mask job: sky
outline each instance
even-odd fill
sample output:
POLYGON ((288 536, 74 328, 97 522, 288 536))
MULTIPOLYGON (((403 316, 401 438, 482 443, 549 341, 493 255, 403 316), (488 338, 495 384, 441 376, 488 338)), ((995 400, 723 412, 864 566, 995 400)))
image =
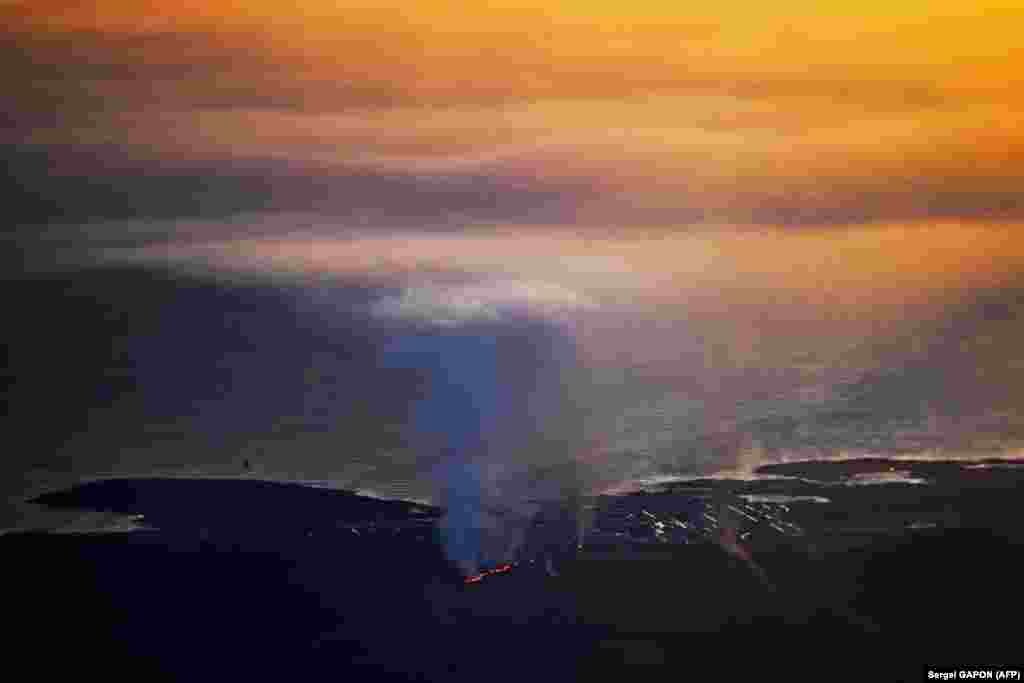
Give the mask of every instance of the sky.
POLYGON ((553 470, 582 491, 649 477, 747 469, 766 460, 875 454, 973 458, 1022 452, 1024 354, 1017 349, 1024 309, 1022 9, 1011 2, 717 2, 699 9, 666 2, 339 2, 66 2, 0 3, 0 59, 8 66, 2 132, 7 223, 3 244, 15 377, 10 428, 30 443, 10 463, 9 496, 92 472, 232 472, 248 457, 268 476, 310 478, 411 497, 442 497, 452 473, 433 451, 479 443, 469 480, 498 507, 534 493, 537 472, 553 470), (490 428, 466 399, 492 406, 490 428), (451 425, 440 440, 429 423, 451 425))
MULTIPOLYGON (((173 187, 179 209, 220 215, 246 208, 315 206, 356 222, 455 225, 477 222, 676 225, 698 222, 823 225, 952 217, 1011 221, 1019 218, 1022 49, 1016 44, 1024 13, 1015 3, 775 3, 765 8, 729 1, 704 10, 681 10, 676 3, 489 3, 479 9, 446 2, 380 2, 367 6, 308 0, 296 3, 176 3, 171 9, 140 2, 4 3, 5 58, 13 64, 6 142, 15 152, 66 182, 68 195, 87 194, 72 180, 84 175, 115 199, 125 176, 157 171, 167 182, 132 180, 130 216, 173 187)), ((26 197, 26 215, 86 211, 107 197, 76 196, 73 201, 26 197)))

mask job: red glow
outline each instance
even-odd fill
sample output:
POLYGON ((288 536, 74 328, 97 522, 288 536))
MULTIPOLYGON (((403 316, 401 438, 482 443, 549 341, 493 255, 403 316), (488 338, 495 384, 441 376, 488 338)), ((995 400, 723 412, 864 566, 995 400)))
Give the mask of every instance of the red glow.
POLYGON ((491 575, 510 571, 514 565, 510 564, 503 564, 489 570, 484 571, 472 576, 465 578, 464 583, 468 584, 480 582, 484 578, 491 575))

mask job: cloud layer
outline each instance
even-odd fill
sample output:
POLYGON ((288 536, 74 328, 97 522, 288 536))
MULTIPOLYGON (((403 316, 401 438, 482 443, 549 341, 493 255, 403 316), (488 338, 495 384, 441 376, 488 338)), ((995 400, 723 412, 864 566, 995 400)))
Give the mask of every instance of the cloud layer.
MULTIPOLYGON (((3 59, 12 65, 9 139, 47 152, 56 171, 89 176, 95 186, 122 181, 108 167, 127 157, 150 169, 177 167, 209 181, 247 169, 263 180, 261 207, 310 203, 381 224, 425 213, 424 193, 435 198, 433 222, 455 226, 535 211, 563 222, 682 225, 704 222, 771 224, 842 224, 868 221, 949 218, 1019 219, 1023 129, 1019 81, 1024 55, 1017 45, 1024 13, 994 1, 963 7, 902 2, 899 7, 788 2, 767 12, 732 2, 697 11, 649 1, 618 8, 594 3, 474 8, 447 2, 396 2, 364 7, 307 0, 287 8, 257 3, 242 10, 230 3, 186 4, 157 13, 142 3, 87 3, 72 10, 57 2, 8 5, 3 59), (367 182, 389 200, 354 211, 349 197, 364 195, 367 182), (499 186, 482 208, 472 194, 499 186)), ((181 216, 205 208, 183 206, 181 216)))

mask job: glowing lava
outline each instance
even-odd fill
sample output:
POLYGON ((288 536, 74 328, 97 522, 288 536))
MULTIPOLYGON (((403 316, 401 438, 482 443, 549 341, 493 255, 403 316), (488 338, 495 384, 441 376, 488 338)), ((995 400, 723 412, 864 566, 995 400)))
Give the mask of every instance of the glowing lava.
POLYGON ((491 575, 503 573, 510 571, 515 566, 512 564, 503 564, 489 570, 486 570, 467 578, 463 581, 467 584, 477 583, 481 581, 486 577, 491 575))

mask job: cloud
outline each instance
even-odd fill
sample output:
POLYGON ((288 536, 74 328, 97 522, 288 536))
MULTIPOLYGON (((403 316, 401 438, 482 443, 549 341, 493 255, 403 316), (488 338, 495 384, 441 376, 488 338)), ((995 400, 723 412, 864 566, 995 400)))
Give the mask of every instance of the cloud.
POLYGON ((373 314, 380 317, 430 322, 442 325, 454 325, 470 321, 499 321, 505 313, 512 312, 521 315, 529 313, 556 317, 563 312, 576 312, 596 308, 596 303, 565 287, 545 282, 501 279, 457 285, 441 285, 429 284, 410 287, 397 296, 381 298, 372 308, 373 314))
POLYGON ((426 229, 453 229, 469 224, 531 219, 541 222, 563 222, 586 191, 566 184, 536 182, 526 178, 513 185, 485 175, 424 176, 341 166, 328 167, 267 157, 210 157, 174 158, 154 156, 151 150, 100 144, 25 144, 0 146, 4 159, 0 185, 7 199, 6 216, 25 246, 45 250, 60 246, 74 249, 100 245, 127 245, 191 235, 193 239, 216 239, 231 235, 300 231, 311 226, 336 225, 367 230, 417 226, 426 229), (192 219, 189 229, 180 224, 177 235, 168 220, 192 219), (282 212, 290 215, 273 222, 268 216, 282 212), (39 230, 48 223, 53 229, 39 230))
MULTIPOLYGON (((380 185, 388 210, 368 212, 363 220, 380 223, 447 213, 439 222, 458 222, 461 211, 488 218, 535 212, 554 220, 588 222, 687 224, 712 221, 761 224, 840 224, 881 220, 1020 217, 1021 101, 1011 86, 1024 70, 1024 53, 1015 47, 1024 14, 985 3, 955 13, 921 5, 851 12, 839 1, 832 12, 809 12, 799 4, 768 13, 730 3, 699 11, 646 2, 619 8, 576 5, 470 8, 447 3, 383 3, 370 8, 307 0, 287 9, 256 2, 243 13, 229 3, 188 4, 156 14, 137 3, 67 7, 15 4, 7 8, 3 61, 10 64, 10 138, 45 148, 109 149, 148 161, 139 175, 160 175, 159 168, 192 164, 214 187, 203 195, 237 197, 242 191, 216 188, 216 178, 249 166, 265 185, 265 193, 323 206, 368 194, 364 182, 380 185), (319 194, 289 181, 297 170, 319 194)), ((246 187, 244 200, 227 200, 223 211, 250 209, 260 191, 246 187)), ((54 187, 53 202, 75 204, 73 192, 54 187)), ((128 190, 128 199, 149 194, 128 190)))
MULTIPOLYGON (((514 105, 374 108, 340 113, 316 113, 245 108, 111 114, 106 122, 75 130, 75 142, 57 144, 39 132, 36 147, 52 157, 59 172, 61 160, 95 157, 86 167, 97 180, 127 185, 182 172, 209 179, 209 191, 193 193, 199 200, 296 209, 303 205, 334 214, 350 207, 365 223, 387 225, 414 219, 433 224, 499 220, 678 225, 713 222, 757 224, 836 225, 886 220, 1018 218, 1024 211, 1017 188, 1023 158, 1020 111, 1004 105, 953 105, 927 110, 866 111, 854 104, 811 98, 786 106, 774 101, 711 95, 643 97, 613 100, 553 100, 514 105), (216 182, 241 176, 251 179, 244 199, 233 189, 217 190, 216 182), (118 158, 135 159, 130 177, 117 177, 118 158)), ((32 170, 12 167, 10 175, 32 177, 32 170)), ((129 201, 144 197, 146 192, 126 192, 129 201)))
MULTIPOLYGON (((761 304, 774 306, 776 319, 793 322, 789 315, 817 315, 829 309, 896 311, 912 302, 925 302, 938 293, 999 285, 1019 273, 1023 244, 1016 223, 880 223, 837 230, 742 229, 710 225, 687 233, 669 229, 597 230, 567 226, 509 224, 430 234, 414 229, 383 231, 340 226, 340 237, 330 237, 331 222, 322 233, 254 239, 201 240, 199 230, 185 221, 168 224, 167 232, 183 231, 183 241, 135 250, 109 250, 106 257, 274 273, 380 276, 406 283, 445 275, 550 283, 601 302, 620 300, 639 306, 685 305, 690 311, 756 311, 761 304)), ((293 225, 283 216, 282 230, 293 225)))
MULTIPOLYGON (((194 31, 126 32, 87 27, 45 27, 15 22, 0 28, 0 61, 10 73, 6 96, 10 104, 5 113, 13 127, 6 129, 4 142, 19 141, 32 132, 58 137, 60 141, 75 141, 78 130, 99 126, 116 139, 117 115, 129 110, 139 115, 152 110, 179 110, 197 107, 238 106, 245 102, 270 107, 284 98, 284 92, 261 93, 259 85, 283 79, 282 67, 255 45, 226 36, 194 31)), ((293 96, 288 105, 298 102, 293 96)))

